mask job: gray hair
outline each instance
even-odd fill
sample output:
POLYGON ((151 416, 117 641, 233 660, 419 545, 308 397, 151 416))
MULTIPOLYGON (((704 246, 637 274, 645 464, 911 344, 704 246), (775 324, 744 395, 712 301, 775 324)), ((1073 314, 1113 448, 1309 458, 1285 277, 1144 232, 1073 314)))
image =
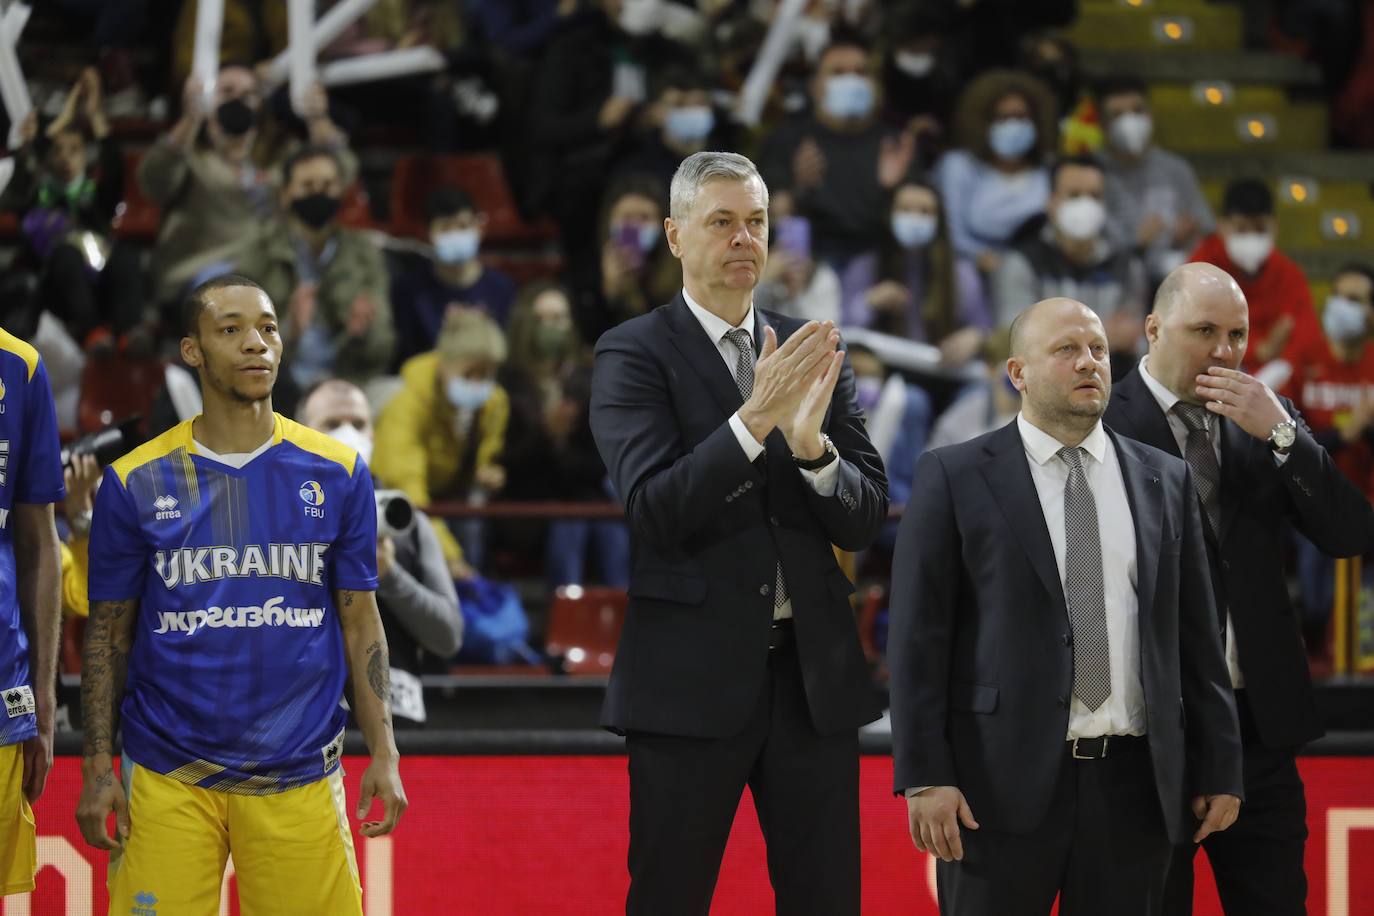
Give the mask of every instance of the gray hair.
POLYGON ((755 164, 745 156, 736 153, 713 151, 701 151, 693 154, 684 159, 675 172, 670 185, 670 217, 675 220, 683 220, 692 208, 703 185, 712 180, 723 179, 743 182, 756 178, 763 190, 764 206, 768 206, 768 189, 755 164))

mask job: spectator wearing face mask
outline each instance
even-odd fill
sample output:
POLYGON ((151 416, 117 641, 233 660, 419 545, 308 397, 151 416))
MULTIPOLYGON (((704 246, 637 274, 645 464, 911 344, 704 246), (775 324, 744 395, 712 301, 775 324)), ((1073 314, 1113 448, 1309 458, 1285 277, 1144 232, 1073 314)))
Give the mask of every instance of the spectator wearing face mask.
MULTIPOLYGON (((277 214, 277 172, 274 163, 260 163, 253 158, 262 103, 261 89, 252 71, 241 65, 226 65, 216 79, 211 105, 207 109, 199 81, 192 77, 185 82, 182 117, 144 154, 137 177, 144 194, 163 209, 150 267, 155 301, 160 304, 177 303, 199 273, 212 265, 233 261, 238 250, 277 214), (203 132, 208 144, 198 143, 203 132)), ((327 97, 318 85, 310 94, 304 117, 311 144, 328 148, 342 165, 341 189, 351 183, 357 171, 355 158, 345 149, 345 137, 329 118, 327 97)))
POLYGON ((884 56, 881 71, 882 96, 886 115, 900 122, 909 124, 919 137, 918 156, 924 161, 929 154, 927 147, 944 138, 953 118, 955 101, 972 73, 972 63, 953 36, 954 10, 913 4, 900 6, 888 12, 884 31, 893 38, 884 56))
POLYGON ((616 175, 641 175, 651 177, 666 187, 683 158, 709 147, 716 149, 734 147, 727 119, 718 118, 711 99, 709 81, 697 70, 680 66, 669 66, 651 79, 656 85, 653 104, 646 110, 638 136, 616 164, 616 175))
POLYGON ((852 268, 847 278, 854 284, 846 294, 841 326, 865 327, 939 347, 945 366, 961 366, 977 355, 993 322, 980 275, 970 260, 957 255, 951 242, 941 201, 934 186, 922 181, 906 181, 896 190, 892 200, 888 240, 881 251, 867 256, 852 268))
POLYGON ((1250 373, 1283 355, 1288 347, 1308 348, 1321 334, 1307 279, 1300 266, 1274 246, 1277 224, 1272 193, 1267 185, 1258 179, 1239 179, 1229 184, 1224 193, 1222 212, 1216 232, 1206 237, 1193 252, 1189 260, 1214 264, 1234 277, 1249 305, 1249 345, 1241 369, 1250 373))
POLYGON ((32 111, 20 129, 20 148, 5 196, 21 213, 20 224, 25 246, 9 267, 10 271, 29 269, 41 278, 35 309, 49 312, 61 321, 67 333, 86 349, 108 350, 117 339, 146 351, 152 338, 143 321, 145 300, 139 251, 111 237, 111 221, 124 197, 125 170, 122 148, 112 137, 103 109, 101 81, 95 68, 86 68, 67 94, 62 112, 42 129, 36 112, 32 111), (92 141, 98 154, 93 164, 87 149, 92 141))
POLYGON ((1096 90, 1097 103, 1106 128, 1106 143, 1098 155, 1107 177, 1108 231, 1113 243, 1122 248, 1135 248, 1143 258, 1150 281, 1156 283, 1182 263, 1204 235, 1214 230, 1214 220, 1191 165, 1183 158, 1158 147, 1153 141, 1153 125, 1147 90, 1143 81, 1134 77, 1121 77, 1101 83, 1096 90))
MULTIPOLYGON (((509 334, 510 358, 497 377, 510 396, 511 412, 502 458, 509 477, 504 497, 511 500, 545 500, 579 502, 604 502, 613 499, 603 462, 592 437, 588 413, 590 389, 589 355, 574 329, 567 292, 555 284, 540 282, 523 289, 512 315, 509 334)), ((521 521, 503 526, 509 534, 522 528, 527 552, 538 552, 541 537, 549 587, 585 583, 587 567, 594 565, 603 584, 620 587, 627 585, 629 566, 629 535, 624 522, 617 520, 559 519, 540 526, 521 521)))
POLYGON ((754 303, 757 308, 805 321, 830 321, 838 324, 840 319, 841 283, 838 274, 827 264, 814 258, 811 245, 811 221, 789 211, 791 199, 785 196, 769 203, 769 255, 759 284, 754 291, 754 303))
MULTIPOLYGON (((1312 339, 1307 346, 1290 348, 1286 358, 1293 369, 1284 393, 1293 399, 1310 427, 1314 439, 1328 451, 1337 467, 1369 498, 1374 500, 1374 267, 1354 263, 1343 266, 1336 274, 1321 314, 1322 336, 1312 339)), ((1295 536, 1297 571, 1304 609, 1304 627, 1310 654, 1325 643, 1323 638, 1334 598, 1333 562, 1305 537, 1295 536)))
POLYGON ((238 256, 237 270, 259 282, 274 302, 283 304, 280 320, 285 350, 283 375, 301 391, 332 375, 362 384, 387 370, 395 343, 386 269, 381 252, 363 232, 341 226, 338 221, 343 185, 342 166, 332 150, 325 147, 305 147, 288 158, 283 166, 280 205, 284 216, 270 225, 238 256))
MULTIPOLYGON (((416 508, 411 526, 394 536, 379 528, 377 543, 377 602, 389 649, 391 706, 398 722, 409 728, 423 725, 427 717, 419 675, 445 671, 445 661, 456 654, 462 641, 463 623, 455 587, 431 519, 416 508)), ((354 448, 366 465, 373 460, 374 433, 370 406, 361 388, 335 378, 320 383, 301 399, 299 422, 354 448)))
POLYGON ((994 272, 1017 232, 1028 221, 1043 213, 1050 194, 1050 176, 1044 163, 1056 146, 1056 118, 1053 98, 1045 86, 1025 72, 1000 70, 987 72, 970 84, 960 99, 956 116, 956 141, 960 146, 942 156, 934 175, 946 208, 950 237, 959 256, 971 259, 985 275, 994 272))
POLYGON ((1006 327, 1031 304, 1051 297, 1071 297, 1090 307, 1102 321, 1115 355, 1134 355, 1143 337, 1147 292, 1143 266, 1131 250, 1114 247, 1106 236, 1105 179, 1101 164, 1089 157, 1070 157, 1059 160, 1051 170, 1052 192, 1046 208, 1048 219, 1041 232, 1017 245, 1005 255, 992 283, 998 326, 1006 327))
POLYGON ((549 213, 558 224, 566 262, 574 266, 598 258, 597 214, 606 190, 609 171, 628 143, 648 99, 648 72, 674 63, 689 64, 695 55, 645 22, 642 4, 615 0, 568 0, 566 14, 560 19, 534 75, 525 111, 524 176, 517 184, 525 208, 549 213))
POLYGON ((417 266, 397 271, 391 284, 391 302, 397 329, 397 362, 403 362, 416 354, 433 350, 445 313, 452 306, 478 309, 504 327, 517 289, 514 281, 505 273, 485 265, 479 257, 487 217, 463 189, 446 185, 433 191, 425 202, 434 259, 417 266))
MULTIPOLYGON (((930 431, 933 414, 931 399, 921 386, 910 383, 899 373, 891 373, 872 349, 860 344, 848 344, 847 351, 854 372, 856 402, 864 415, 866 428, 871 442, 882 458, 888 481, 889 495, 893 505, 903 505, 910 496, 916 462, 923 450, 930 431)), ((896 524, 889 522, 876 543, 880 546, 890 546, 895 538, 896 524)))
POLYGON ((908 131, 895 135, 877 119, 877 96, 868 47, 856 36, 834 36, 816 63, 810 84, 812 112, 782 124, 765 139, 759 165, 774 200, 811 222, 813 257, 832 266, 842 276, 853 258, 880 247, 885 236, 883 218, 890 193, 908 174, 915 154, 915 136, 908 131))
POLYGON ((574 292, 574 315, 584 341, 595 341, 605 330, 671 299, 681 284, 681 269, 663 239, 664 200, 666 188, 652 177, 632 175, 617 180, 608 190, 604 200, 599 229, 600 257, 570 264, 566 282, 574 292))
MULTIPOLYGON (((434 350, 411 358, 401 368, 402 387, 379 414, 373 468, 377 477, 403 492, 422 509, 436 502, 481 502, 505 488, 506 472, 500 461, 511 407, 506 391, 496 383, 496 373, 508 356, 505 334, 489 317, 475 310, 454 309, 446 315, 434 350)), ((435 518, 435 528, 454 579, 469 579, 480 562, 480 556, 467 557, 449 525, 435 518)), ((468 533, 480 526, 453 524, 468 533)))

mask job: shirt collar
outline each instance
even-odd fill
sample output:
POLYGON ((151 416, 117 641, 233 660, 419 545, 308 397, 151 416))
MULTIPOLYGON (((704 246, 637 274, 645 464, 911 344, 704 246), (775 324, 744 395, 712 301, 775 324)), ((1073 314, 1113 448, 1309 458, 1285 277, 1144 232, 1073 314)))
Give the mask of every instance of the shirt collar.
POLYGON ((1139 370, 1143 381, 1161 409, 1167 416, 1181 399, 1156 379, 1148 370, 1148 354, 1140 359, 1139 370))
MULTIPOLYGON (((1017 424, 1025 450, 1032 460, 1042 467, 1055 458, 1064 444, 1032 424, 1025 417, 1023 413, 1017 413, 1017 424)), ((1099 420, 1086 438, 1078 445, 1101 465, 1105 460, 1107 439, 1102 422, 1099 420)))
MULTIPOLYGON (((696 302, 684 287, 682 291, 683 298, 691 312, 714 343, 719 343, 729 331, 736 330, 736 327, 708 310, 696 302)), ((752 301, 739 327, 747 332, 752 343, 756 343, 754 339, 754 307, 752 301)))

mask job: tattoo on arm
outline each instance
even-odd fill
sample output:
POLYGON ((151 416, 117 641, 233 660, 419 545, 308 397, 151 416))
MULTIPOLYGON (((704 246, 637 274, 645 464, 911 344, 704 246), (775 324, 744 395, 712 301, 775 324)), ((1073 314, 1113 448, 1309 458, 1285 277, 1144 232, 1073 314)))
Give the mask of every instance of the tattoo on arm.
POLYGON ((132 641, 132 612, 138 604, 136 598, 119 601, 92 602, 85 638, 81 687, 84 739, 84 754, 88 756, 101 753, 113 754, 113 740, 117 727, 120 705, 127 677, 127 663, 132 641))
POLYGON ((384 703, 389 703, 390 690, 389 685, 389 663, 386 650, 380 642, 374 642, 365 650, 368 657, 367 670, 368 682, 375 696, 384 703))

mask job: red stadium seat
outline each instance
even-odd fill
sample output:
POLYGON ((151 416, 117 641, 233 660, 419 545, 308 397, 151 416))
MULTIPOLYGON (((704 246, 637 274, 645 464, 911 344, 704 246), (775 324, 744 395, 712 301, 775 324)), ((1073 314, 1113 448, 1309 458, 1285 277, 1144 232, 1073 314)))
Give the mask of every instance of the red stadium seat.
POLYGON ((343 195, 339 217, 341 225, 358 229, 373 229, 378 227, 372 216, 369 196, 360 182, 355 182, 343 195))
POLYGON ((572 674, 606 674, 610 671, 622 629, 627 605, 627 594, 623 589, 600 587, 563 586, 557 589, 550 607, 545 650, 549 656, 562 659, 565 672, 572 674))
POLYGON ((165 370, 163 361, 154 358, 132 359, 121 353, 88 359, 81 378, 77 423, 81 433, 89 433, 136 415, 147 418, 158 394, 165 382, 165 370))
POLYGON ((557 237, 556 226, 545 217, 528 224, 521 218, 498 156, 485 155, 440 156, 411 155, 402 157, 396 162, 392 176, 390 203, 391 230, 393 234, 428 240, 428 222, 424 210, 426 197, 434 188, 444 185, 455 185, 465 190, 487 217, 485 236, 489 243, 514 244, 547 241, 557 237))

